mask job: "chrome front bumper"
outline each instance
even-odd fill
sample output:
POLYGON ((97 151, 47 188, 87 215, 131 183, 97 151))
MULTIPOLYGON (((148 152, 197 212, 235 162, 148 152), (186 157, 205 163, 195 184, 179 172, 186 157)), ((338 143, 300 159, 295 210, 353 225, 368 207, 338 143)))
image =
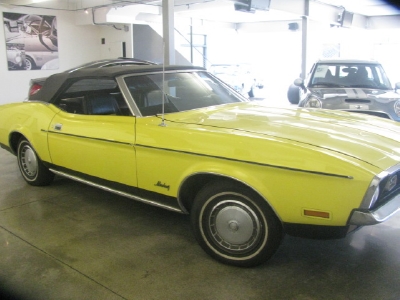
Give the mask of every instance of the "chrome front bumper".
POLYGON ((356 225, 361 226, 368 225, 372 225, 384 222, 392 216, 397 212, 400 211, 400 195, 398 195, 383 205, 374 210, 357 209, 353 211, 350 217, 348 224, 351 225, 356 225))

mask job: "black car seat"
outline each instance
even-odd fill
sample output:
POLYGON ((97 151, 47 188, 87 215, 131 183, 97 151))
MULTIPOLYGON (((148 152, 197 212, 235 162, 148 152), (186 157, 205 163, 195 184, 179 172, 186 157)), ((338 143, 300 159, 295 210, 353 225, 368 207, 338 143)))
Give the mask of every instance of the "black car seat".
POLYGON ((99 94, 90 94, 85 97, 86 99, 87 106, 88 110, 88 114, 93 115, 120 115, 120 112, 117 101, 113 95, 106 93, 101 93, 99 94))

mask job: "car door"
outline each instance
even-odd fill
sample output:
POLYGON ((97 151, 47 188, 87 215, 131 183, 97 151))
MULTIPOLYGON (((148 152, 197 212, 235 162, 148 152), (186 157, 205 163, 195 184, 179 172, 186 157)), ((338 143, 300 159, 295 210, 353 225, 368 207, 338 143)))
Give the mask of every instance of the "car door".
POLYGON ((83 79, 75 83, 57 98, 54 104, 62 109, 54 118, 50 125, 48 136, 49 151, 51 156, 52 163, 62 171, 83 178, 88 174, 90 180, 97 179, 102 179, 131 186, 137 186, 135 154, 134 144, 135 140, 135 117, 131 115, 122 97, 115 81, 102 79, 83 79))

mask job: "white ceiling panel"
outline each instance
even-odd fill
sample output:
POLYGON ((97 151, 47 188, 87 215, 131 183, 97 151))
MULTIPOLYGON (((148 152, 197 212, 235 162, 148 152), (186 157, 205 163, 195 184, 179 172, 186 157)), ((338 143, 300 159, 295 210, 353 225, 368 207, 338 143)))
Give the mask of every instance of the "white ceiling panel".
POLYGON ((400 13, 399 6, 391 5, 388 1, 378 0, 353 0, 349 1, 339 0, 318 0, 321 2, 332 5, 337 6, 343 6, 346 10, 363 15, 368 16, 378 16, 399 15, 400 13))
MULTIPOLYGON (((175 0, 175 12, 177 16, 194 18, 206 20, 233 23, 256 22, 260 22, 282 20, 291 20, 299 18, 299 14, 290 13, 290 6, 286 5, 287 9, 273 10, 265 11, 257 10, 253 13, 234 11, 234 0, 175 0)), ((128 0, 124 1, 116 0, 0 0, 0 5, 7 7, 11 7, 15 5, 73 11, 105 6, 124 7, 135 4, 158 6, 162 6, 162 0, 128 0)), ((379 0, 309 0, 313 2, 336 7, 342 7, 351 12, 369 17, 380 16, 400 16, 400 8, 390 5, 387 1, 379 0)), ((285 3, 291 3, 291 0, 270 0, 274 6, 285 7, 285 3)))

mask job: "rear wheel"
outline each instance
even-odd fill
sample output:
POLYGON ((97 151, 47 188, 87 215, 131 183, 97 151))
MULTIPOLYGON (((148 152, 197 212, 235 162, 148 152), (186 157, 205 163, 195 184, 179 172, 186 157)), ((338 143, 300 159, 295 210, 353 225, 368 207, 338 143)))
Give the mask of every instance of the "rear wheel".
POLYGON ((281 242, 283 234, 280 222, 267 203, 251 189, 226 181, 218 181, 207 185, 200 191, 196 197, 191 213, 191 219, 196 239, 204 250, 210 255, 216 259, 224 263, 237 266, 248 267, 259 265, 267 260, 275 253, 281 242))
POLYGON ((27 183, 31 184, 29 185, 40 186, 49 185, 53 180, 55 175, 50 171, 44 165, 29 142, 25 138, 21 138, 19 142, 18 147, 17 155, 19 168, 23 177, 27 183))

